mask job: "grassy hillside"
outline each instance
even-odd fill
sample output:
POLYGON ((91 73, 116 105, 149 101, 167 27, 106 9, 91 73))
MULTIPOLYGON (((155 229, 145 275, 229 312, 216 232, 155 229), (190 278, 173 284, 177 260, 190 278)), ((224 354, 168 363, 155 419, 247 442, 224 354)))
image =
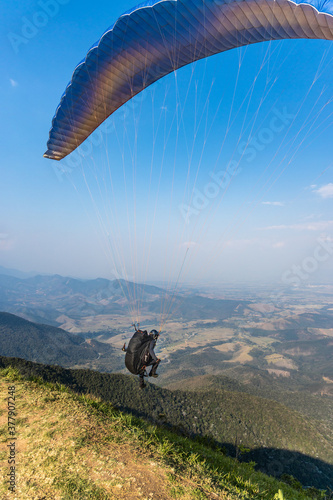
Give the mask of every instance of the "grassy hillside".
POLYGON ((292 474, 306 486, 325 488, 333 486, 332 447, 332 439, 318 428, 317 422, 308 419, 278 403, 248 394, 226 390, 220 391, 171 391, 149 384, 143 392, 138 390, 138 382, 135 377, 116 374, 104 374, 87 370, 70 370, 55 366, 47 366, 28 362, 23 360, 0 357, 0 367, 15 366, 25 378, 38 377, 47 382, 57 382, 65 385, 80 394, 91 394, 110 402, 120 410, 139 417, 143 417, 153 423, 161 423, 187 436, 205 436, 231 456, 241 456, 248 460, 255 460, 258 468, 273 475, 292 474), (252 449, 248 453, 245 448, 252 449))
POLYGON ((65 386, 43 382, 39 379, 32 381, 23 380, 18 372, 10 367, 0 370, 1 488, 1 498, 14 498, 14 493, 8 490, 8 443, 13 442, 13 436, 9 436, 7 419, 8 415, 7 407, 8 389, 15 387, 16 420, 15 425, 15 497, 21 500, 42 499, 95 500, 138 499, 229 499, 305 500, 311 498, 328 498, 322 493, 309 490, 305 492, 295 483, 296 489, 275 479, 254 471, 252 464, 244 464, 225 456, 218 450, 122 412, 97 398, 73 394, 65 386))

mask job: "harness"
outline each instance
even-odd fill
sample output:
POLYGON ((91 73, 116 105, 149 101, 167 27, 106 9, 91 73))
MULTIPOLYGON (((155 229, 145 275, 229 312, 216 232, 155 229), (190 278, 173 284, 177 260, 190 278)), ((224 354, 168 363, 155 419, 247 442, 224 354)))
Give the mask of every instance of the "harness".
MULTIPOLYGON (((139 330, 137 329, 130 341, 126 351, 125 361, 125 365, 128 370, 133 374, 137 375, 143 373, 146 367, 144 363, 145 354, 148 350, 150 341, 152 340, 146 331, 139 330)), ((125 347, 122 349, 125 350, 125 347)))

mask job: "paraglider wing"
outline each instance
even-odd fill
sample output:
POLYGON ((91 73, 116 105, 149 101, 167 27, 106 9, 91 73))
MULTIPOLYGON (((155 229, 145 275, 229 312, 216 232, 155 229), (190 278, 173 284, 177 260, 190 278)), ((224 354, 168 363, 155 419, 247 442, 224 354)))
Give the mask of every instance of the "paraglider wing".
POLYGON ((197 60, 240 46, 269 40, 302 38, 323 39, 333 39, 333 0, 311 0, 295 3, 289 0, 149 0, 121 16, 90 49, 85 59, 77 66, 60 102, 53 119, 46 151, 44 157, 60 160, 72 152, 108 117, 131 98, 162 77, 177 69, 197 60))

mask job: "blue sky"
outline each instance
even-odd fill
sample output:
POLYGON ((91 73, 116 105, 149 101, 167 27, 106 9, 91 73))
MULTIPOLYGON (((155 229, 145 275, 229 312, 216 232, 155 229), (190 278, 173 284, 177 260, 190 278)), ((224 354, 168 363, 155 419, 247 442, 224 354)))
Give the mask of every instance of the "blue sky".
POLYGON ((91 140, 72 156, 58 163, 43 158, 52 117, 74 69, 90 47, 121 14, 133 6, 133 2, 54 0, 50 3, 27 0, 13 1, 1 4, 1 130, 0 265, 24 270, 92 278, 101 276, 110 278, 115 275, 143 280, 176 279, 188 247, 182 278, 192 282, 269 281, 290 284, 331 281, 333 266, 332 227, 333 188, 331 147, 332 133, 333 50, 331 42, 304 40, 263 43, 218 55, 184 68, 156 83, 118 111, 109 120, 108 131, 102 133, 102 143, 92 148, 91 140))

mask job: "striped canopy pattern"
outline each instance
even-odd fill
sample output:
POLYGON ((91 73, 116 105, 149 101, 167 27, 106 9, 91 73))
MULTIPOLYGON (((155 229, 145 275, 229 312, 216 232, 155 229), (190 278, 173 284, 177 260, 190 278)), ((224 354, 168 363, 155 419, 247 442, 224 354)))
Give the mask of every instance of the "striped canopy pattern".
POLYGON ((241 46, 271 40, 304 38, 333 40, 333 0, 309 0, 305 3, 299 0, 295 3, 289 0, 149 0, 122 15, 89 50, 84 60, 79 63, 75 69, 54 116, 44 157, 59 160, 65 157, 78 147, 100 124, 127 101, 163 76, 194 61, 241 46))

